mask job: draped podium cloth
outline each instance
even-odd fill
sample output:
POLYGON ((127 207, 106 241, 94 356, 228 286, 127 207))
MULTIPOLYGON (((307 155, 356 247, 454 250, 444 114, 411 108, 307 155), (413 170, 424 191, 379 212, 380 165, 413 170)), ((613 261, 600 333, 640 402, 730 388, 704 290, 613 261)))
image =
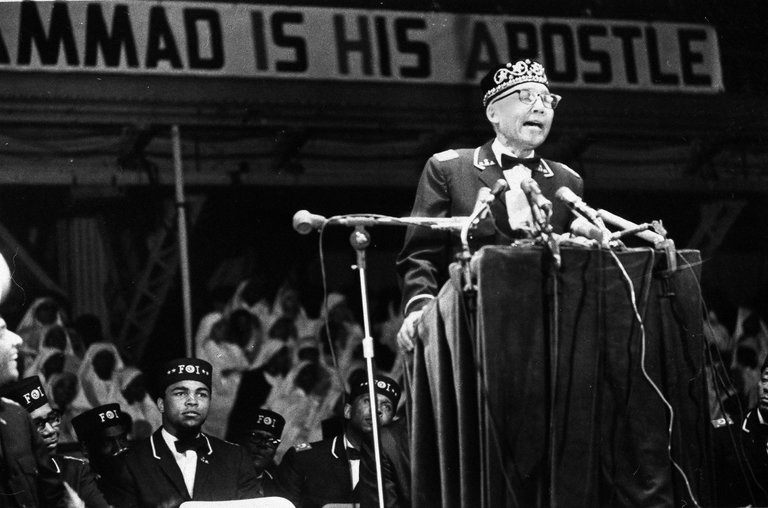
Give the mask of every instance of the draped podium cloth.
POLYGON ((434 301, 425 308, 410 370, 412 401, 409 409, 412 464, 412 497, 415 506, 451 508, 554 506, 570 507, 691 506, 691 493, 702 507, 711 505, 713 488, 709 453, 711 436, 707 404, 700 294, 698 287, 700 256, 697 251, 676 252, 678 269, 668 277, 665 253, 651 249, 629 249, 616 254, 631 278, 645 334, 644 340, 631 304, 629 287, 610 251, 564 248, 558 277, 557 362, 553 417, 550 431, 550 332, 548 257, 541 248, 485 247, 476 255, 477 290, 477 341, 470 332, 470 312, 462 293, 458 267, 452 267, 452 277, 434 301), (643 373, 643 367, 674 410, 671 438, 669 431, 670 411, 643 373), (668 448, 683 474, 671 462, 668 448))

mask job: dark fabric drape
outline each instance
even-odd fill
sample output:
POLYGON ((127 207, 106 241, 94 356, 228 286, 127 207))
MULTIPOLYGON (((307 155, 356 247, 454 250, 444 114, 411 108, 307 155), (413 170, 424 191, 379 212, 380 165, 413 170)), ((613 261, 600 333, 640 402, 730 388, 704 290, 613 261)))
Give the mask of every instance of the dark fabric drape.
POLYGON ((516 506, 691 506, 691 495, 704 507, 711 502, 711 476, 707 459, 709 436, 700 294, 698 284, 700 256, 695 250, 677 253, 678 269, 669 275, 664 254, 650 249, 632 249, 615 254, 630 278, 642 326, 634 314, 629 286, 610 251, 564 248, 557 280, 549 276, 547 257, 540 248, 486 247, 477 256, 477 331, 473 328, 455 268, 454 276, 424 313, 412 365, 411 449, 413 505, 466 508, 516 506), (548 311, 557 304, 557 315, 548 311), (669 453, 682 471, 676 470, 669 453), (658 386, 659 394, 646 376, 658 386))

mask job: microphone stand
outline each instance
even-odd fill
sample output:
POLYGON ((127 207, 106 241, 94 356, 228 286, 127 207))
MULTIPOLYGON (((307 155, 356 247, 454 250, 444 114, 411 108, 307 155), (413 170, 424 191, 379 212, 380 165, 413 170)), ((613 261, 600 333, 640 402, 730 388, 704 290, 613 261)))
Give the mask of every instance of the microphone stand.
POLYGON ((383 478, 382 474, 378 427, 378 421, 377 398, 375 390, 373 368, 374 347, 370 327, 366 278, 366 250, 371 241, 370 235, 363 225, 357 225, 350 236, 350 243, 357 256, 357 263, 356 267, 359 273, 364 329, 364 337, 362 341, 364 357, 366 362, 372 429, 377 481, 377 489, 380 508, 384 508, 383 478))
POLYGON ((558 242, 554 235, 550 220, 550 214, 535 203, 530 202, 531 210, 540 236, 550 255, 546 268, 546 289, 548 308, 548 343, 549 357, 548 424, 547 443, 549 467, 547 471, 547 488, 548 496, 544 496, 550 508, 557 508, 557 498, 555 491, 557 485, 556 476, 556 439, 557 435, 556 416, 556 399, 558 375, 559 341, 559 286, 558 275, 562 260, 558 242))

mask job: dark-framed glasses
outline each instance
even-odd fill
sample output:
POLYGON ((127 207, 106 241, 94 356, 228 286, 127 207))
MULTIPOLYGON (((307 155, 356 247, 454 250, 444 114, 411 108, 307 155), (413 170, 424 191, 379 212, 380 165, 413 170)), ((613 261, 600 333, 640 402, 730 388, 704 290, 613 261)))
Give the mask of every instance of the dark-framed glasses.
POLYGON ((33 423, 39 432, 43 432, 47 424, 49 424, 53 427, 57 427, 61 422, 61 413, 55 410, 54 410, 49 413, 47 417, 43 418, 42 417, 33 419, 33 423))
POLYGON ((547 92, 539 92, 528 89, 523 89, 511 92, 519 94, 519 100, 526 105, 533 105, 539 97, 541 98, 543 105, 554 110, 563 98, 559 95, 547 92))
POLYGON ((249 438, 252 443, 258 445, 265 445, 273 448, 277 448, 281 442, 281 440, 273 437, 258 433, 255 432, 250 434, 249 438))

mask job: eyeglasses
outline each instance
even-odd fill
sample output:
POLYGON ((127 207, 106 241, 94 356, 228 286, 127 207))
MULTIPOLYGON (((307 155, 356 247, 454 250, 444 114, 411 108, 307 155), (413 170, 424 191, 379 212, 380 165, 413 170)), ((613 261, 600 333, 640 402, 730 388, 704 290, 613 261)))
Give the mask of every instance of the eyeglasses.
POLYGON ((53 410, 47 417, 43 418, 34 418, 33 423, 39 432, 43 432, 47 424, 49 424, 53 427, 57 427, 61 422, 61 414, 60 412, 53 410))
POLYGON ((541 98, 543 105, 554 110, 563 98, 561 96, 547 92, 538 92, 528 89, 524 89, 520 90, 515 90, 511 93, 519 93, 519 100, 526 105, 533 105, 539 97, 541 98))
POLYGON ((262 434, 254 433, 250 433, 250 440, 253 444, 260 445, 266 445, 273 448, 277 448, 281 442, 281 440, 273 437, 266 436, 262 434))

